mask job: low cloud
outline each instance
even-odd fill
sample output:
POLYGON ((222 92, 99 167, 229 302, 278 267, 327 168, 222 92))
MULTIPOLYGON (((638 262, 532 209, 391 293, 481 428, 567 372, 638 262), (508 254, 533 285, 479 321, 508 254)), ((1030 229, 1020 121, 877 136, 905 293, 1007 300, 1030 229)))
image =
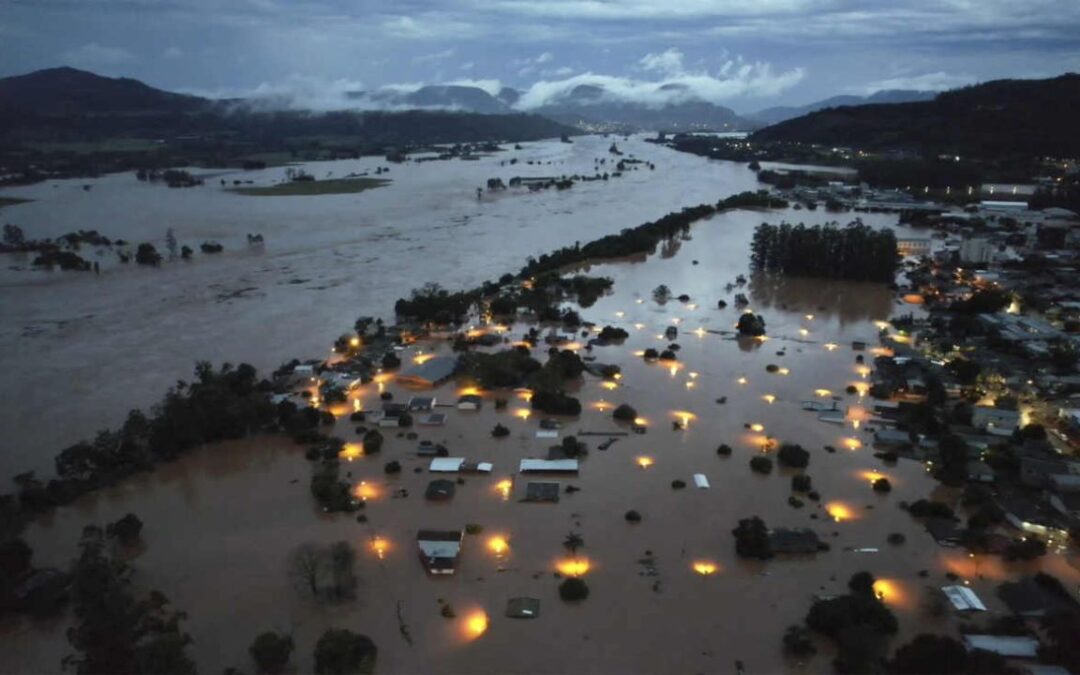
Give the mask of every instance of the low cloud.
POLYGON ((503 87, 502 83, 496 79, 471 79, 463 78, 444 83, 444 84, 471 87, 475 87, 483 90, 492 96, 496 96, 503 87))
POLYGON ((926 73, 921 75, 889 78, 870 83, 862 88, 863 93, 869 94, 877 91, 898 89, 928 91, 942 91, 972 84, 978 79, 969 75, 951 74, 939 71, 940 72, 926 73))
POLYGON ((805 76, 804 68, 796 68, 782 72, 774 72, 771 64, 758 62, 750 63, 737 59, 729 60, 714 72, 689 72, 683 68, 683 55, 678 50, 670 49, 664 52, 646 55, 639 63, 642 70, 659 75, 658 79, 643 79, 606 75, 588 72, 560 79, 541 80, 528 87, 516 106, 526 110, 559 103, 578 86, 589 85, 603 89, 602 101, 632 103, 658 108, 691 100, 700 100, 720 104, 735 98, 773 96, 799 83, 805 76))

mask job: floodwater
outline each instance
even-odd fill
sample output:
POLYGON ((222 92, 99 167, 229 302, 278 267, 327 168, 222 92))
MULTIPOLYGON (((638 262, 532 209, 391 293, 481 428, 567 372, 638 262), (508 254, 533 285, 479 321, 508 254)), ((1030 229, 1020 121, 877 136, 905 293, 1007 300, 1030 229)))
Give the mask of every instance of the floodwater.
MULTIPOLYGON (((224 192, 219 180, 252 180, 259 186, 281 180, 285 169, 207 175, 205 186, 177 190, 138 182, 132 174, 110 175, 97 180, 52 181, 1 193, 36 200, 2 210, 3 222, 19 224, 30 239, 59 236, 80 229, 96 229, 109 238, 152 242, 164 254, 166 229, 173 228, 178 242, 195 248, 206 239, 221 242, 226 252, 151 268, 119 265, 113 252, 82 254, 101 263, 103 274, 31 270, 29 256, 4 256, 0 268, 0 424, 10 441, 0 451, 0 477, 31 469, 49 474, 54 454, 64 446, 122 421, 130 409, 157 400, 178 379, 190 378, 195 360, 248 362, 265 372, 292 358, 318 356, 361 315, 392 317, 393 301, 428 281, 454 289, 470 287, 522 267, 527 257, 631 227, 686 206, 713 201, 758 186, 753 173, 741 165, 707 160, 644 142, 592 136, 567 144, 554 141, 531 143, 477 160, 390 164, 390 186, 355 194, 302 197, 253 197, 224 192), (509 191, 477 199, 475 190, 491 177, 571 175, 613 171, 616 158, 607 151, 615 139, 624 153, 654 162, 655 172, 643 168, 610 180, 581 183, 566 191, 509 191), (263 234, 265 247, 249 249, 246 234, 263 234)), ((355 160, 304 164, 303 169, 319 178, 367 172, 388 164, 377 157, 355 160)))
MULTIPOLYGON (((743 212, 715 216, 646 260, 595 264, 588 271, 615 279, 615 291, 581 313, 588 320, 625 327, 632 334, 625 344, 594 348, 597 361, 622 365, 622 377, 614 389, 587 375, 577 392, 586 409, 579 419, 566 420, 562 434, 623 429, 610 418, 611 406, 630 402, 648 424, 648 434, 623 436, 605 452, 596 447, 606 437, 586 436, 591 448, 578 477, 557 479, 582 489, 554 505, 519 503, 515 496, 526 481, 515 472, 520 458, 543 456, 553 440, 537 439, 538 415, 523 415, 529 404, 511 391, 507 410, 495 411, 492 398, 476 414, 449 409, 445 428, 415 428, 421 438, 446 443, 453 455, 495 463, 491 476, 467 476, 449 504, 424 501, 428 462, 413 455, 416 442, 389 436, 382 452, 344 465, 368 489, 367 522, 315 513, 308 492, 309 467, 298 448, 277 437, 257 438, 205 448, 150 474, 82 500, 31 526, 26 533, 39 565, 66 565, 82 527, 135 511, 144 521, 145 550, 135 562, 139 587, 159 589, 190 616, 191 652, 203 672, 252 667, 245 649, 261 630, 291 631, 298 647, 293 660, 298 673, 311 671, 313 642, 327 627, 346 627, 372 636, 379 648, 379 673, 595 673, 732 672, 737 659, 752 673, 828 671, 828 648, 804 665, 783 658, 779 642, 786 626, 802 621, 814 595, 844 593, 851 574, 866 569, 884 581, 881 589, 902 623, 895 645, 922 631, 954 632, 955 620, 928 618, 921 609, 924 588, 943 586, 950 571, 969 581, 991 609, 1002 609, 992 589, 1001 580, 1033 569, 972 561, 958 550, 940 548, 897 504, 928 496, 954 501, 915 461, 886 466, 872 456, 867 427, 853 428, 869 401, 844 393, 847 385, 864 383, 850 343, 857 339, 876 344, 876 321, 906 310, 881 286, 824 281, 751 278, 743 291, 767 322, 769 340, 738 341, 709 331, 730 330, 738 315, 725 285, 747 269, 747 246, 754 224, 796 214, 743 212), (358 551, 359 596, 352 604, 316 605, 291 589, 284 568, 289 551, 302 542, 350 541, 358 551), (736 559, 731 531, 740 518, 759 514, 770 527, 813 527, 831 546, 830 552, 758 563, 736 559), (823 500, 789 507, 791 470, 779 468, 762 477, 747 467, 766 436, 800 443, 812 452, 808 472, 823 500), (416 556, 415 533, 420 528, 459 528, 471 522, 484 526, 482 534, 467 536, 456 576, 427 578, 416 556), (569 555, 560 543, 570 531, 581 533, 591 596, 581 604, 560 601, 554 571, 569 555), (646 364, 635 352, 669 343, 657 336, 678 323, 679 365, 646 364), (851 411, 844 426, 819 422, 799 401, 835 396, 851 411), (505 619, 505 601, 519 595, 541 599, 539 619, 505 619), (650 294, 661 282, 692 301, 657 304, 650 294), (874 494, 869 483, 880 474, 894 485, 889 495, 874 494), (470 620, 479 611, 489 618, 485 633, 470 632, 470 620), (507 539, 509 549, 498 556, 487 545, 491 535, 507 539), (403 473, 386 477, 382 465, 393 458, 403 463, 403 473), (509 438, 492 439, 488 432, 498 422, 512 429, 509 438), (646 551, 654 558, 658 576, 643 576, 646 551), (694 489, 693 473, 706 474, 712 488, 694 489), (441 617, 439 600, 450 602, 457 618, 441 617), (714 564, 715 574, 696 574, 695 562, 714 564), (509 499, 496 486, 507 478, 515 483, 509 499), (885 543, 893 531, 906 535, 901 547, 885 543), (629 508, 643 514, 638 525, 623 520, 629 508), (735 448, 730 458, 716 455, 720 442, 735 448), (371 544, 376 538, 387 543, 381 558, 371 544), (770 375, 768 363, 787 369, 770 375), (399 615, 412 642, 399 631, 399 615), (690 486, 674 491, 675 478, 690 486)), ((0 627, 0 671, 55 671, 66 649, 62 621, 41 625, 11 619, 0 627)), ((1054 553, 1040 563, 1069 584, 1080 580, 1067 559, 1054 553)), ((354 394, 367 410, 379 406, 377 383, 354 394)), ((459 391, 452 383, 434 393, 451 404, 459 391)), ((411 393, 391 381, 383 386, 401 401, 411 393)), ((336 323, 315 332, 324 346, 336 332, 336 323)), ((334 432, 350 440, 353 426, 343 417, 334 432)), ((516 339, 527 327, 518 325, 505 334, 516 339)))

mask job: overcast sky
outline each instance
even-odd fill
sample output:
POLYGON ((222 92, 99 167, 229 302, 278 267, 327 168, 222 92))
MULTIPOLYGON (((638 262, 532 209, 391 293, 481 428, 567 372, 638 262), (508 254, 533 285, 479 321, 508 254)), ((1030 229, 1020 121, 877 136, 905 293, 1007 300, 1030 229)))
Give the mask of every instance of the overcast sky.
POLYGON ((884 88, 940 89, 1000 77, 1043 77, 1080 69, 1080 0, 577 0, 0 0, 0 75, 18 74, 45 67, 69 65, 105 74, 131 76, 162 88, 208 94, 291 93, 320 107, 342 91, 421 83, 478 81, 491 91, 502 84, 528 90, 524 105, 536 104, 575 83, 599 82, 629 98, 653 96, 657 83, 679 82, 708 99, 744 112, 776 104, 801 104, 840 93, 865 93, 884 88))

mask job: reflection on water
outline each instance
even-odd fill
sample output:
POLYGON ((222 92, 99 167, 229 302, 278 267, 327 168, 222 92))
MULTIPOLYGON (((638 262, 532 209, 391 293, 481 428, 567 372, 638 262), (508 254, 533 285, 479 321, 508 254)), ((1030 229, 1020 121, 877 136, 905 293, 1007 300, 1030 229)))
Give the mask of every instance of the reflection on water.
POLYGON ((749 277, 749 297, 755 308, 760 311, 779 309, 796 312, 812 310, 823 319, 835 318, 842 324, 865 321, 890 314, 893 303, 892 294, 886 286, 879 284, 863 284, 843 281, 790 277, 772 274, 756 273, 749 277))

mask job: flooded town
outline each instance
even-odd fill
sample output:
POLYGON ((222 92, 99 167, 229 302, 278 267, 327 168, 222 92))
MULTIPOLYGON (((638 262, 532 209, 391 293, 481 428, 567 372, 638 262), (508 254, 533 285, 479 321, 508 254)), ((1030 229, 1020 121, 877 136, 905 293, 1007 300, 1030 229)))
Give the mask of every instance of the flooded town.
MULTIPOLYGON (((0 371, 0 471, 0 673, 918 673, 1067 675, 1080 669, 1080 203, 1080 144, 1052 114, 1038 155, 984 136, 978 111, 964 137, 898 144, 944 106, 959 116, 1017 96, 1009 86, 1074 100, 1080 77, 1068 75, 816 108, 772 121, 695 100, 641 105, 586 91, 522 108, 545 90, 448 92, 437 105, 400 85, 347 95, 382 107, 359 113, 360 133, 330 112, 220 109, 221 101, 155 90, 139 115, 176 105, 154 141, 45 107, 54 127, 67 123, 91 140, 51 139, 32 117, 0 135, 0 371), (503 107, 475 111, 480 92, 503 107)), ((0 79, 0 107, 53 86, 89 110, 131 83, 64 68, 0 79)))

